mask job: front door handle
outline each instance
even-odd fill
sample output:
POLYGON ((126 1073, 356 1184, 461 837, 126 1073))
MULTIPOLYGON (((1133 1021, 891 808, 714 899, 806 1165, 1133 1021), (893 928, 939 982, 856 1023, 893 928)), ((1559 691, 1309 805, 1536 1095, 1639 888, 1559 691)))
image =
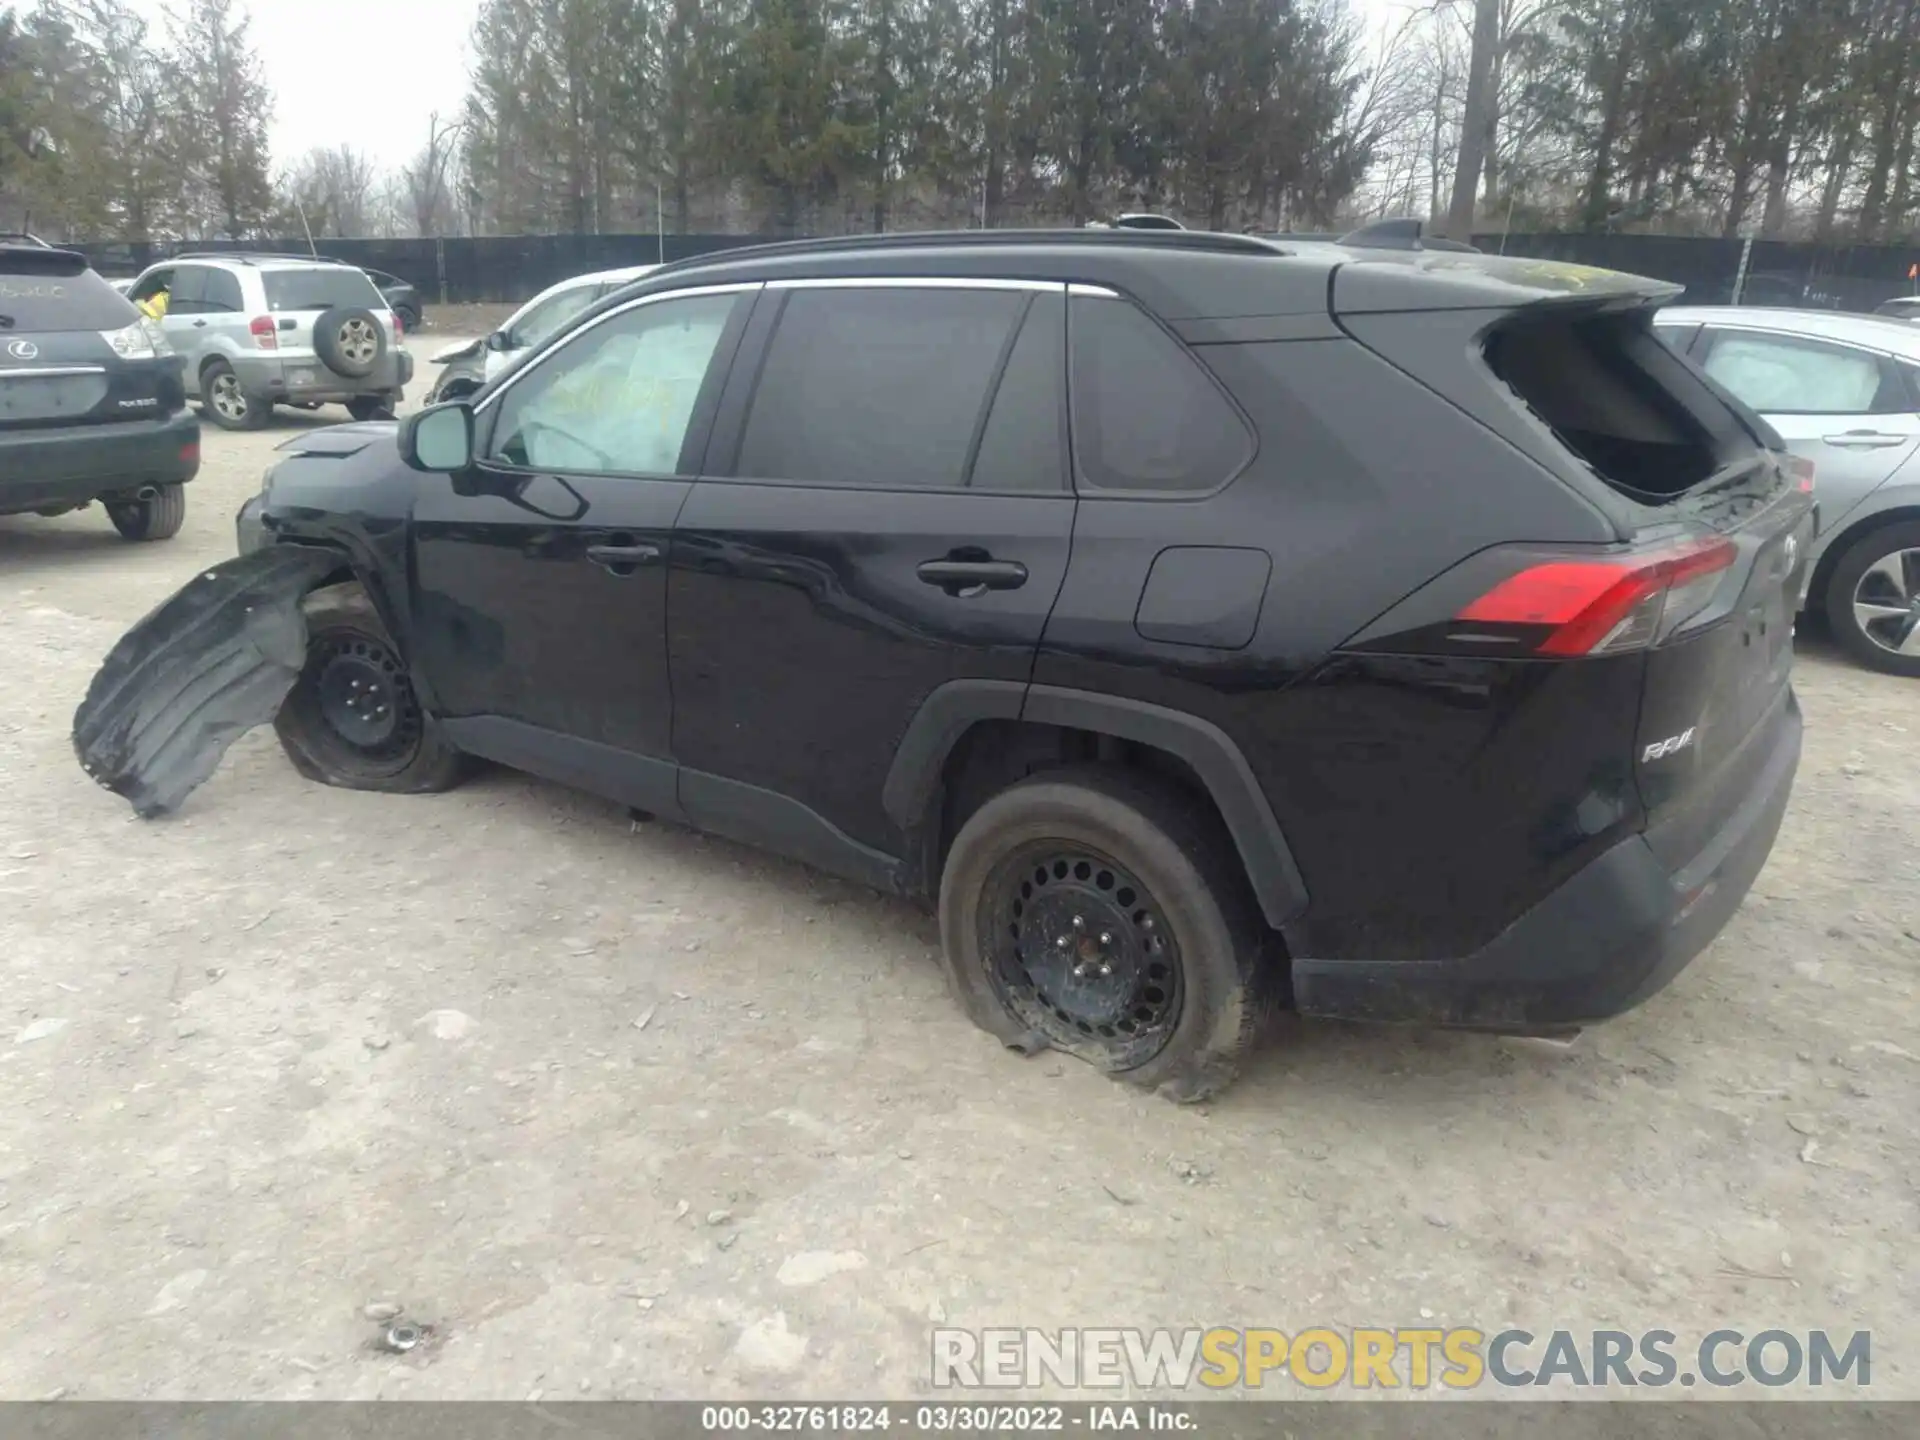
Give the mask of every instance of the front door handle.
POLYGON ((1890 448, 1906 444, 1913 437, 1868 430, 1855 430, 1823 437, 1825 443, 1836 447, 1864 449, 1890 448))
POLYGON ((590 544, 585 551, 587 559, 617 575, 630 574, 635 568, 658 561, 661 557, 661 549, 655 544, 640 542, 624 544, 590 544))
POLYGON ((1013 590, 1024 586, 1029 576, 1028 568, 1019 562, 988 559, 965 559, 945 558, 923 562, 917 569, 918 578, 924 583, 940 587, 954 597, 965 598, 991 590, 1013 590))
POLYGON ((203 319, 198 319, 193 322, 194 328, 205 328, 208 322, 203 319))

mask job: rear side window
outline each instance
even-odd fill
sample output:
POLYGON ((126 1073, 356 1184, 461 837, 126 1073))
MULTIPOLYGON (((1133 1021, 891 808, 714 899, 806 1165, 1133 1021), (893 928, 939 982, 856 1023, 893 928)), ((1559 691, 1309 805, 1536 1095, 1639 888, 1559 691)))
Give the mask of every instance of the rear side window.
POLYGON ((1000 290, 829 287, 789 293, 768 348, 746 422, 736 473, 747 477, 885 489, 937 489, 963 486, 989 395, 1015 341, 1015 328, 1032 298, 1025 292, 1000 290))
POLYGON ((1723 330, 1713 332, 1702 369, 1753 410, 1766 414, 1861 415, 1902 413, 1914 407, 1894 366, 1871 352, 1783 335, 1723 330))
POLYGON ((263 279, 268 309, 275 312, 323 311, 339 307, 383 309, 385 302, 366 275, 357 270, 342 268, 317 268, 309 270, 271 270, 264 272, 263 279))
POLYGON ((238 313, 246 307, 239 279, 229 271, 214 269, 207 272, 205 294, 203 302, 208 313, 238 313))
POLYGON ((1095 490, 1188 493, 1209 491, 1229 481, 1251 458, 1254 444, 1243 419, 1211 377, 1173 337, 1129 301, 1077 296, 1072 302, 1072 417, 1075 461, 1081 483, 1095 490))
POLYGON ((0 332, 106 331, 123 329, 139 319, 136 307, 96 273, 88 269, 76 275, 23 273, 12 270, 0 270, 0 332))
POLYGON ((1005 367, 986 421, 968 483, 971 489, 993 491, 1060 491, 1066 487, 1066 331, 1064 298, 1059 293, 1035 296, 1005 367))
POLYGON ((1608 484, 1638 499, 1658 502, 1680 496, 1729 464, 1758 455, 1755 437, 1742 420, 1683 359, 1656 338, 1643 313, 1524 316, 1494 330, 1484 344, 1488 366, 1568 448, 1608 484))

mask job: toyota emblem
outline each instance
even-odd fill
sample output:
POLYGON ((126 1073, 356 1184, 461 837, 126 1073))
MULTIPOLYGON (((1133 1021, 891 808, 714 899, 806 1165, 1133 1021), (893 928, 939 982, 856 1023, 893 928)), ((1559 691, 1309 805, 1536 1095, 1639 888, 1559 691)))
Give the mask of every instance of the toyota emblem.
POLYGON ((23 361, 30 361, 37 358, 40 352, 36 344, 31 341, 23 339, 16 339, 7 344, 7 353, 11 358, 23 361))

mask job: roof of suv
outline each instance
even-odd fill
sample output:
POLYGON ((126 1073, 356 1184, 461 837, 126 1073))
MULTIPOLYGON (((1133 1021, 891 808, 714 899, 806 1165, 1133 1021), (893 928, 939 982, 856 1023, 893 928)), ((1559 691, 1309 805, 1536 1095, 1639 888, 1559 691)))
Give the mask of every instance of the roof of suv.
POLYGON ((227 264, 262 270, 311 269, 319 268, 359 270, 357 266, 323 257, 280 255, 246 252, 183 252, 155 262, 154 267, 183 263, 216 265, 227 264))
POLYGON ((930 232, 780 242, 717 252, 662 266, 639 284, 666 289, 696 274, 700 283, 836 277, 993 277, 1105 284, 1134 295, 1167 320, 1328 313, 1330 273, 1342 271, 1332 307, 1342 312, 1516 307, 1543 300, 1644 301, 1676 296, 1680 286, 1564 262, 1438 250, 1391 249, 1322 243, 1296 245, 1250 236, 1198 231, 1069 229, 930 232))

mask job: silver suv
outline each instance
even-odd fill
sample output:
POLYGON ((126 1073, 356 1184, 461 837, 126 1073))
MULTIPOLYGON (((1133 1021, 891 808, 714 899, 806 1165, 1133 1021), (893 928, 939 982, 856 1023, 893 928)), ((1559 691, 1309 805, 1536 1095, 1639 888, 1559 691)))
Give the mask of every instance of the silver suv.
POLYGON ((309 258, 222 253, 181 255, 148 269, 131 285, 130 298, 142 304, 163 292, 168 296, 162 326, 173 347, 186 357, 187 386, 200 396, 206 416, 225 429, 240 430, 264 427, 276 403, 311 409, 339 402, 359 421, 392 415, 413 372, 412 356, 402 347, 400 326, 366 273, 348 265, 309 258))

